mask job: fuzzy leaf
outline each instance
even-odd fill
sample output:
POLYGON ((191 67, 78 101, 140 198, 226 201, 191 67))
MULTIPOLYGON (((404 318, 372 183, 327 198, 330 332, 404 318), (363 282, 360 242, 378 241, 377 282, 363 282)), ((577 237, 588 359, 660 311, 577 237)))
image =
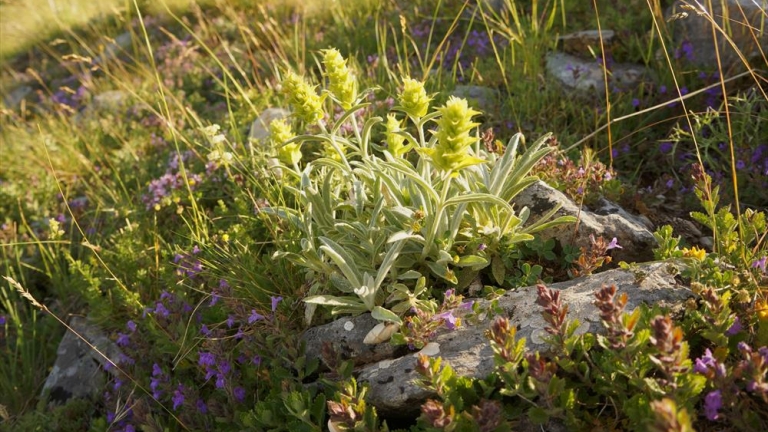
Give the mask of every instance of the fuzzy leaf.
POLYGON ((401 318, 391 311, 384 308, 380 306, 375 306, 371 312, 371 316, 375 319, 379 321, 386 321, 398 324, 402 324, 401 318))

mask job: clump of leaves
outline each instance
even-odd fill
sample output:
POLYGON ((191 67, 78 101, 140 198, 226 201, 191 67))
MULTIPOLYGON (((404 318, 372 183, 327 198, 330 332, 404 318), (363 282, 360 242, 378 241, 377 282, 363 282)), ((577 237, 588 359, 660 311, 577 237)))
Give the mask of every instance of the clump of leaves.
MULTIPOLYGON (((422 83, 405 76, 402 91, 385 125, 381 117, 359 118, 356 114, 370 105, 364 97, 373 90, 357 93, 351 70, 337 53, 325 50, 328 85, 319 95, 308 81, 289 72, 283 87, 293 109, 297 126, 308 131, 287 140, 276 151, 289 147, 295 155, 295 144, 320 143, 322 149, 315 160, 301 164, 293 157, 282 157, 281 172, 287 182, 286 191, 296 200, 296 208, 278 207, 263 209, 263 213, 290 221, 301 235, 299 251, 284 249, 276 253, 306 269, 310 286, 305 319, 310 321, 317 305, 330 306, 333 314, 371 312, 376 319, 401 324, 402 302, 412 305, 430 294, 414 285, 423 276, 447 286, 464 287, 495 260, 500 262, 500 251, 505 247, 533 239, 532 234, 553 225, 574 220, 565 216, 549 221, 554 212, 527 227, 528 209, 515 210, 508 202, 536 179, 528 171, 550 151, 547 135, 532 145, 522 154, 517 153, 523 137, 515 135, 502 155, 486 150, 474 130, 479 125, 471 120, 479 113, 469 108, 466 100, 453 97, 434 110, 422 83), (333 107, 342 107, 344 114, 328 124, 324 111, 331 112, 333 107), (387 140, 378 144, 373 138, 380 127, 387 140), (432 122, 435 126, 429 139, 424 131, 432 122), (386 296, 394 290, 404 295, 386 296)), ((283 136, 292 136, 281 127, 283 136)))

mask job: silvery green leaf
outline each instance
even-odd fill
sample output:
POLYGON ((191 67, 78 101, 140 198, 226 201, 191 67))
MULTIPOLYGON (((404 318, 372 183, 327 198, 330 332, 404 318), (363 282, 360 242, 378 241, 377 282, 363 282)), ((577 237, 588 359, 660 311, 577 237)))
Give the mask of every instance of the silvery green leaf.
POLYGON ((401 318, 395 313, 380 306, 375 306, 371 312, 371 316, 375 319, 379 321, 385 321, 394 323, 398 324, 402 324, 401 318))
POLYGON ((443 250, 439 250, 438 253, 438 259, 435 261, 438 263, 442 263, 453 262, 453 258, 447 251, 443 250))
POLYGON ((333 286, 341 291, 345 293, 354 293, 354 286, 350 284, 351 283, 338 272, 334 272, 330 275, 329 279, 333 286))
POLYGON ((419 235, 406 231, 400 231, 388 237, 387 243, 392 243, 405 240, 412 239, 422 240, 423 242, 423 237, 419 235))
POLYGON ((417 271, 413 270, 409 270, 404 273, 398 276, 398 279, 403 280, 419 279, 419 278, 423 276, 417 271))
POLYGON ((462 267, 470 267, 474 270, 479 270, 485 267, 489 264, 489 261, 485 258, 475 255, 468 255, 466 256, 462 256, 456 264, 457 266, 462 267))
POLYGON ((398 256, 406 240, 402 239, 404 240, 395 241, 386 254, 381 265, 378 270, 376 279, 374 283, 374 288, 378 290, 391 268, 398 256))
POLYGON ((457 279, 454 273, 448 268, 446 264, 442 263, 428 262, 428 265, 434 274, 453 283, 457 283, 457 279))
POLYGON ((348 255, 347 251, 334 241, 326 237, 319 237, 319 239, 324 245, 319 248, 328 255, 334 262, 353 286, 362 286, 361 276, 352 257, 348 255))
POLYGON ((344 297, 328 295, 315 295, 307 297, 303 300, 305 303, 329 306, 358 307, 362 305, 362 303, 359 299, 352 297, 344 297))

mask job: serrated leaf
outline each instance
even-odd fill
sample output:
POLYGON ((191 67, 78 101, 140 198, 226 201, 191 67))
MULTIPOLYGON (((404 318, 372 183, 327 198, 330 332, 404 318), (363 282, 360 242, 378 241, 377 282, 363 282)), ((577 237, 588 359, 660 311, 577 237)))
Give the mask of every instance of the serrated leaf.
POLYGON ((544 409, 540 407, 532 407, 528 412, 528 416, 530 420, 533 424, 539 425, 543 425, 548 422, 550 417, 544 409))

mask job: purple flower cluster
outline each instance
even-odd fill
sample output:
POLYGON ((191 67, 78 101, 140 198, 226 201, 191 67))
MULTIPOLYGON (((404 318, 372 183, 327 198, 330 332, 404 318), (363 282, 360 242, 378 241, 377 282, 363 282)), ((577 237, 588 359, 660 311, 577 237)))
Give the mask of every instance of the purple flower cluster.
POLYGON ((174 257, 173 262, 178 266, 176 272, 179 276, 192 279, 202 272, 203 266, 200 260, 196 257, 201 251, 199 247, 195 245, 190 253, 177 253, 174 257))
POLYGON ((183 174, 179 169, 179 165, 189 160, 193 154, 189 151, 183 153, 181 157, 177 153, 173 153, 169 159, 166 172, 160 177, 152 180, 148 187, 148 194, 145 194, 142 198, 147 210, 153 209, 158 210, 163 207, 171 204, 174 192, 179 191, 186 191, 187 185, 193 192, 202 181, 201 175, 186 171, 186 182, 183 174))

